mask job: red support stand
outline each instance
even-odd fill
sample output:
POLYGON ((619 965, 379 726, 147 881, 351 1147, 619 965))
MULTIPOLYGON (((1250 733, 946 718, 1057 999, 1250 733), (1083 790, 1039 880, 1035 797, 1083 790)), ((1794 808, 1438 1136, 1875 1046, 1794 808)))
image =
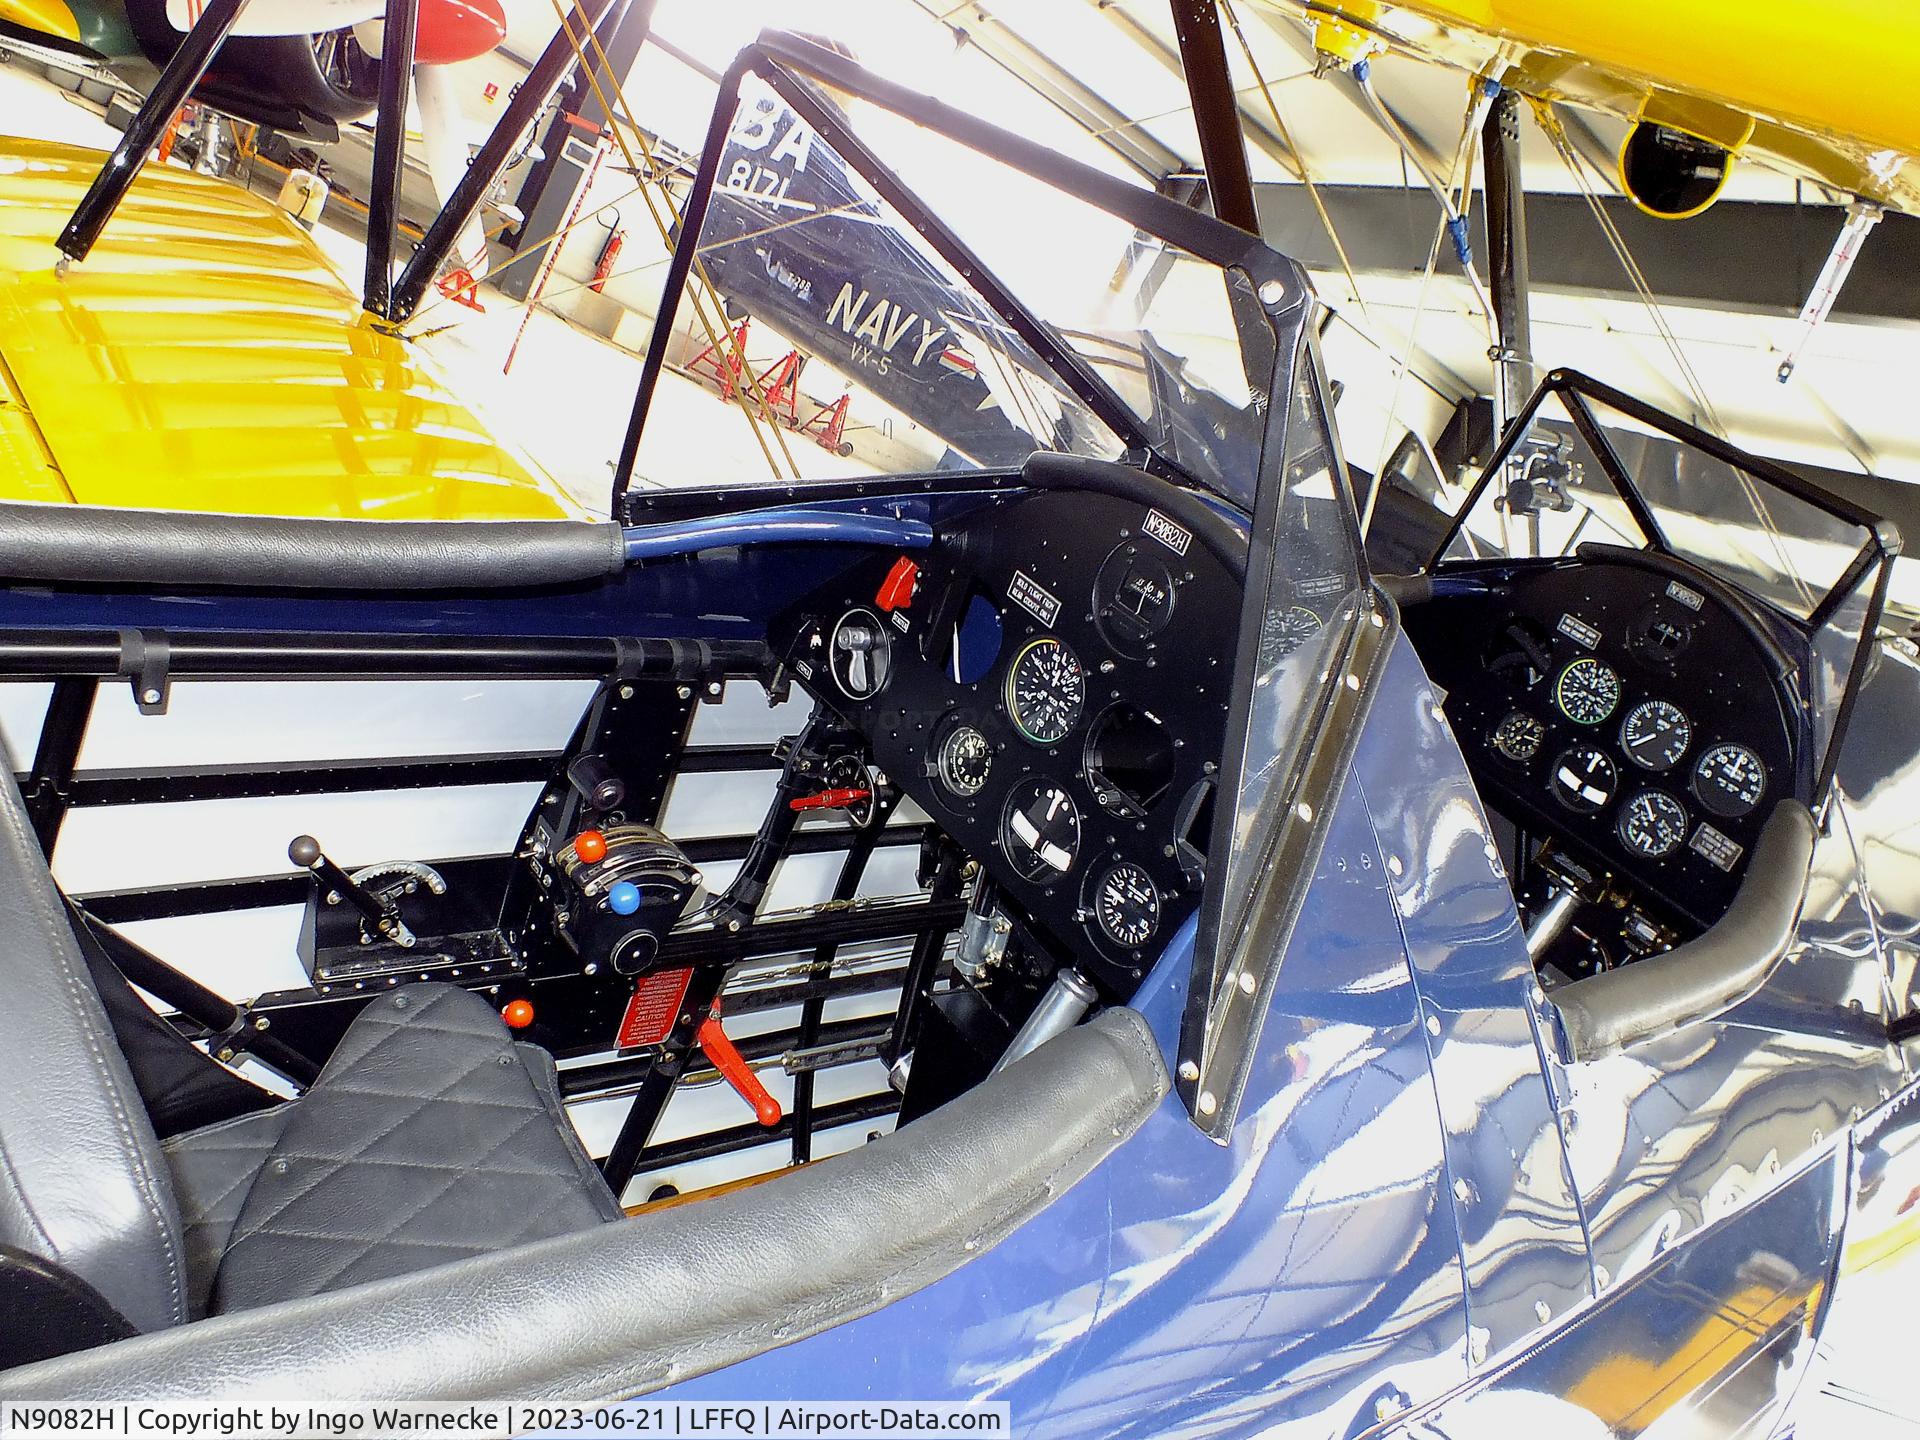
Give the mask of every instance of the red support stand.
POLYGON ((710 344, 699 351, 687 365, 688 372, 711 379, 716 384, 722 400, 730 400, 740 382, 751 317, 743 318, 731 334, 731 344, 722 348, 722 343, 710 344))
POLYGON ((791 429, 799 429, 797 409, 799 396, 798 385, 803 359, 799 351, 793 349, 757 377, 769 411, 784 422, 791 429))
POLYGON ((849 391, 832 404, 823 406, 808 420, 798 427, 801 433, 810 435, 821 447, 844 457, 852 453, 851 443, 844 440, 844 432, 851 399, 849 391))

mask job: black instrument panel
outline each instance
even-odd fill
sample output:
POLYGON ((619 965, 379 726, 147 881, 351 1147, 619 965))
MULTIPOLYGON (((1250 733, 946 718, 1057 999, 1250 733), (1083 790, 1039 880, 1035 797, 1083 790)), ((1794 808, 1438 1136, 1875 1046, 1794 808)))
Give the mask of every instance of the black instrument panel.
POLYGON ((1762 824, 1780 798, 1807 798, 1810 740, 1789 654, 1739 598, 1679 561, 1588 558, 1460 575, 1431 602, 1408 611, 1408 630, 1446 700, 1448 717, 1484 797, 1526 830, 1559 841, 1587 864, 1626 880, 1665 910, 1700 929, 1714 922, 1730 902, 1762 824))
POLYGON ((1049 936, 1117 996, 1128 996, 1156 952, 1198 904, 1241 600, 1239 584, 1182 526, 1139 504, 1085 492, 1044 492, 993 500, 942 531, 928 552, 877 556, 811 597, 775 627, 773 638, 791 673, 867 738, 876 763, 968 851, 1049 936), (909 603, 901 605, 903 565, 917 570, 909 603))

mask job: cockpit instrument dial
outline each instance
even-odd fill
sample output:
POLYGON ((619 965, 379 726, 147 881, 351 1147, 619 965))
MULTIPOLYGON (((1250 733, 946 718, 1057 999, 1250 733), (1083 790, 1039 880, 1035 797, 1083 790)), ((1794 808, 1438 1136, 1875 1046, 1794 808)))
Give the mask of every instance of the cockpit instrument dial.
POLYGON ((1076 861, 1081 838, 1081 817, 1072 799, 1059 785, 1034 777, 1018 784, 1009 795, 999 842, 1008 860, 1025 879, 1046 884, 1067 873, 1076 861))
POLYGON ((1085 675, 1077 657, 1061 640, 1043 636, 1030 641, 1016 656, 1008 671, 1004 698, 1010 718, 1021 735, 1034 744, 1051 745, 1061 741, 1079 720, 1086 697, 1085 675))
POLYGON ((829 643, 829 664, 835 684, 847 698, 857 701, 869 700, 884 687, 892 669, 891 640, 887 629, 874 613, 857 607, 843 615, 833 628, 829 643))
POLYGON ((1598 747, 1583 745, 1565 750, 1555 761, 1550 779, 1550 788, 1561 803, 1578 812, 1593 813, 1603 809, 1612 799, 1618 784, 1618 771, 1612 759, 1598 747))
POLYGON ((1094 918, 1102 934, 1116 945, 1128 949, 1137 949, 1149 943, 1159 928, 1161 907, 1159 894, 1149 874, 1141 866, 1129 861, 1122 861, 1109 867, 1096 882, 1092 898, 1094 918))
POLYGON ((1126 540, 1109 555, 1095 578, 1095 617, 1104 637, 1121 652, 1139 658, 1152 648, 1152 643, 1171 624, 1177 597, 1177 582, 1169 566, 1156 555, 1142 553, 1138 543, 1126 540))
POLYGON ((1650 700, 1637 705, 1627 715, 1621 730, 1621 745, 1629 759, 1645 769, 1657 772, 1669 771, 1683 756, 1692 740, 1692 726, 1686 715, 1676 706, 1664 700, 1650 700))
POLYGON ((947 730, 937 746, 936 775, 943 787, 956 798, 970 799, 983 789, 991 772, 993 752, 991 743, 981 731, 969 724, 957 723, 947 730))
POLYGON ((1632 854, 1651 859, 1662 858, 1676 849, 1685 838, 1688 822, 1687 813, 1679 801, 1664 792, 1652 789, 1639 791, 1628 800, 1622 810, 1616 829, 1622 844, 1632 854))
POLYGON ((1508 713, 1493 731, 1492 742, 1497 751, 1506 758, 1517 763, 1525 763, 1533 759, 1545 738, 1545 725, 1540 719, 1523 711, 1517 710, 1508 713))
POLYGON ((1692 788, 1700 803, 1717 817, 1733 819, 1747 815, 1759 804, 1765 792, 1767 777, 1764 764, 1752 750, 1740 744, 1724 743, 1712 747, 1702 754, 1693 771, 1692 788))
POLYGON ((1621 682, 1618 673, 1603 661, 1593 656, 1584 656, 1572 662, 1561 673, 1555 688, 1555 700, 1562 713, 1570 720, 1583 725, 1600 725, 1613 713, 1621 698, 1621 682))
POLYGON ((1271 609, 1263 616, 1259 647, 1259 660, 1263 667, 1276 664, 1315 636, 1321 630, 1323 622, 1316 612, 1304 606, 1295 604, 1282 609, 1271 609))

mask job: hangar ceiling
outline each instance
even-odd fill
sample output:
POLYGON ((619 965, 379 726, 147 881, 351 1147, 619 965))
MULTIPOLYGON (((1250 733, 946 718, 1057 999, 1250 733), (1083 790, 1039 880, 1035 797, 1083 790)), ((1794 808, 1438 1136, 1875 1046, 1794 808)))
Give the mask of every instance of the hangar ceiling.
MULTIPOLYGON (((1834 316, 1806 348, 1788 384, 1775 373, 1800 332, 1795 316, 1841 225, 1845 200, 1750 163, 1737 166, 1722 204, 1689 222, 1652 221, 1623 199, 1611 173, 1622 126, 1560 108, 1567 154, 1529 117, 1521 135, 1533 282, 1533 343, 1538 364, 1580 367, 1752 448, 1790 461, 1920 481, 1920 437, 1907 422, 1911 374, 1920 355, 1919 223, 1891 214, 1872 233, 1834 316), (1611 219, 1652 293, 1637 294, 1594 212, 1611 219)), ((1317 72, 1309 33, 1294 14, 1254 0, 1224 6, 1225 43, 1266 239, 1306 263, 1339 319, 1326 335, 1332 369, 1347 380, 1340 419, 1354 463, 1372 469, 1411 422, 1430 437, 1455 400, 1492 389, 1487 320, 1445 247, 1430 283, 1422 280, 1440 213, 1391 128, 1397 125, 1422 163, 1445 173, 1458 149, 1469 96, 1468 76, 1394 54, 1374 59, 1371 78, 1393 124, 1379 118, 1344 71, 1317 72), (1396 359, 1411 348, 1410 379, 1399 380, 1396 359)), ((1204 173, 1167 0, 1024 0, 1001 8, 942 0, 877 0, 829 5, 764 0, 716 9, 698 0, 662 0, 629 90, 645 122, 676 138, 668 113, 686 109, 689 149, 719 67, 763 26, 811 31, 849 42, 865 62, 945 98, 1047 135, 1058 146, 1148 182, 1172 187, 1204 173)), ((529 50, 551 16, 536 6, 518 48, 529 50)), ((1472 202, 1477 258, 1484 254, 1478 189, 1472 202)))

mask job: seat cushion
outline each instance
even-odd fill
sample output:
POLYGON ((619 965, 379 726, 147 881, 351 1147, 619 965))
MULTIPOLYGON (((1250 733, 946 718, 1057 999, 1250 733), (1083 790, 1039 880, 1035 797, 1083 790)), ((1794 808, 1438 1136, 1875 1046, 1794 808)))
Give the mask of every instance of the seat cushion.
POLYGON ((499 1016, 479 996, 447 984, 418 984, 381 997, 361 1011, 308 1094, 291 1107, 235 1218, 214 1279, 211 1309, 221 1313, 329 1291, 600 1224, 623 1213, 570 1128, 546 1054, 515 1044, 499 1016))

